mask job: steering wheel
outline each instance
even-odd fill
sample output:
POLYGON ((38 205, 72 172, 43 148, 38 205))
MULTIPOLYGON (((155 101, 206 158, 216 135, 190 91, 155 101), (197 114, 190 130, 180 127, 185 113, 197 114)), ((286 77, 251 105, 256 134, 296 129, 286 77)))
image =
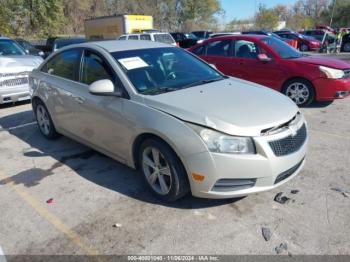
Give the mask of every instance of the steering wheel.
POLYGON ((178 77, 180 77, 178 76, 182 74, 185 75, 189 75, 189 73, 185 71, 172 71, 168 73, 165 78, 166 82, 168 80, 173 80, 177 78, 178 77))

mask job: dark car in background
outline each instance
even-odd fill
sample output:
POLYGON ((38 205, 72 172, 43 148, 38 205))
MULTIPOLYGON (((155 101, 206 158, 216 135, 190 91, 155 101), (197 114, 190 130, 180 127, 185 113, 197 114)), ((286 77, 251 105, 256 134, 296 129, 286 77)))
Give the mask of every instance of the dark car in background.
POLYGON ((169 34, 171 34, 171 35, 174 39, 178 45, 179 47, 184 48, 188 48, 197 44, 198 39, 199 40, 196 36, 191 34, 188 36, 186 36, 186 34, 179 32, 174 32, 169 34), (193 35, 192 36, 192 37, 189 36, 193 35))
POLYGON ((292 40, 297 41, 297 47, 300 51, 304 52, 309 51, 319 51, 321 48, 321 41, 318 40, 312 37, 303 35, 295 32, 289 31, 275 31, 277 32, 273 32, 278 35, 282 38, 288 40, 292 40))
POLYGON ((42 56, 42 57, 44 56, 44 52, 41 50, 37 48, 29 42, 23 39, 15 39, 15 40, 27 53, 31 55, 42 56))
POLYGON ((210 38, 208 37, 214 32, 208 31, 195 31, 191 32, 193 34, 199 39, 201 40, 206 39, 210 38))
POLYGON ((46 40, 46 45, 42 46, 37 46, 35 47, 41 49, 44 53, 45 54, 44 56, 45 58, 50 55, 50 54, 63 47, 73 44, 77 44, 86 42, 86 39, 83 37, 61 38, 63 37, 51 37, 46 40))

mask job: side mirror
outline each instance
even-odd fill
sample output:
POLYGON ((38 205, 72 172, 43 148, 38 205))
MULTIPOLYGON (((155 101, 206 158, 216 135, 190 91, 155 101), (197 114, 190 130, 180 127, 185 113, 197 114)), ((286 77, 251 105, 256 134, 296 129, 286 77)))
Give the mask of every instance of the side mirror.
POLYGON ((259 61, 264 62, 268 62, 272 60, 272 59, 265 54, 258 54, 257 57, 259 61))
POLYGON ((94 95, 107 96, 117 96, 121 97, 122 96, 122 92, 119 88, 115 88, 115 87, 112 81, 108 79, 102 79, 104 80, 99 80, 92 83, 89 87, 89 92, 94 95))

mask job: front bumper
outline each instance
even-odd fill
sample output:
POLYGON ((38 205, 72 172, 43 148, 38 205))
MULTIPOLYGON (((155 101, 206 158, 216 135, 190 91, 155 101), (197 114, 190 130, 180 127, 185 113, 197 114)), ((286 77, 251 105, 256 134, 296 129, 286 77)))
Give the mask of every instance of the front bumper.
POLYGON ((212 198, 230 198, 244 196, 254 193, 270 190, 281 185, 296 176, 304 166, 307 144, 307 137, 301 147, 296 152, 283 156, 276 156, 268 142, 287 137, 291 135, 291 131, 289 130, 279 134, 254 138, 257 154, 251 155, 218 154, 218 153, 205 152, 193 155, 187 158, 185 166, 189 175, 192 193, 195 197, 212 198), (235 187, 230 190, 218 190, 217 186, 222 181, 236 181, 239 183, 245 183, 250 181, 254 181, 253 185, 246 187, 235 187), (192 173, 204 176, 203 181, 197 181, 192 177, 192 173))
POLYGON ((30 100, 29 84, 24 84, 24 85, 20 85, 15 87, 0 87, 0 104, 8 103, 12 103, 20 101, 29 100, 30 100))
POLYGON ((344 98, 350 95, 350 78, 342 79, 334 79, 320 78, 313 81, 313 84, 315 88, 316 92, 316 100, 321 101, 327 101, 337 99, 344 98))

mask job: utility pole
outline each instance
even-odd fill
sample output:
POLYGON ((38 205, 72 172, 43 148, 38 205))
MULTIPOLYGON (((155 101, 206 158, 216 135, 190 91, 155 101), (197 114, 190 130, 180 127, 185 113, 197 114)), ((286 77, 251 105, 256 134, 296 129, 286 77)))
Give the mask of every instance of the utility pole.
POLYGON ((334 12, 336 4, 336 1, 338 0, 334 0, 333 2, 332 15, 331 13, 330 27, 332 27, 334 12))

